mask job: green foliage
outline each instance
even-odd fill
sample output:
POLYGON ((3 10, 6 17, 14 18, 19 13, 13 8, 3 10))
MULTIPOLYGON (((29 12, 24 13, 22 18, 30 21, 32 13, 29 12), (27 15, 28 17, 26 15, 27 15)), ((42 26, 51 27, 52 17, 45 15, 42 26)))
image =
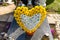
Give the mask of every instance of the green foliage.
POLYGON ((58 8, 58 12, 60 15, 60 8, 58 8))
POLYGON ((5 6, 9 5, 6 3, 1 4, 4 6, 5 6))
POLYGON ((46 0, 46 4, 48 5, 54 2, 54 0, 46 0))
POLYGON ((14 1, 14 4, 16 4, 16 0, 12 0, 14 1))
POLYGON ((48 7, 45 8, 49 9, 52 9, 56 11, 59 11, 60 9, 60 0, 54 0, 54 2, 46 6, 48 7))
POLYGON ((60 2, 60 0, 56 0, 59 2, 60 2))

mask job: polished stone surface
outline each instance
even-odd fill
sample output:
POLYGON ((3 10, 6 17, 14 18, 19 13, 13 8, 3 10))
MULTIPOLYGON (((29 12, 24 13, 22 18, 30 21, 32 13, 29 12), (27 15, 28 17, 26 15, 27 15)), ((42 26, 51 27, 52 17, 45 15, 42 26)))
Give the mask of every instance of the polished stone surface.
POLYGON ((53 38, 51 32, 50 27, 47 21, 47 19, 45 19, 45 20, 41 26, 39 26, 41 27, 37 29, 33 36, 27 36, 27 35, 18 25, 14 19, 9 30, 8 31, 8 35, 16 40, 41 40, 42 36, 47 34, 48 32, 49 36, 49 39, 52 40, 53 40, 53 38))

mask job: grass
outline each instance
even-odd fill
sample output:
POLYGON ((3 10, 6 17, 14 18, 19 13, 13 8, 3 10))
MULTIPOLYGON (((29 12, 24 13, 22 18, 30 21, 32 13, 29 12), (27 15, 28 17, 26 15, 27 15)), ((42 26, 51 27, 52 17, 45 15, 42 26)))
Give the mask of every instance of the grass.
MULTIPOLYGON (((52 9, 56 11, 59 11, 60 13, 60 0, 54 0, 52 4, 51 2, 51 4, 47 5, 46 9, 51 9, 52 11, 52 9)), ((51 0, 49 0, 49 1, 50 1, 51 0)))

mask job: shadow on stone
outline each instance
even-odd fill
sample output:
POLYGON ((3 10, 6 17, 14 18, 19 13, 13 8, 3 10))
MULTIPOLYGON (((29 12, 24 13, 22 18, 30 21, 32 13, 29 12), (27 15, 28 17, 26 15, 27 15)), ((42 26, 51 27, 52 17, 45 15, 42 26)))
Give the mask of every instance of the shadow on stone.
POLYGON ((29 36, 25 33, 21 34, 16 40, 31 40, 32 36, 29 36))

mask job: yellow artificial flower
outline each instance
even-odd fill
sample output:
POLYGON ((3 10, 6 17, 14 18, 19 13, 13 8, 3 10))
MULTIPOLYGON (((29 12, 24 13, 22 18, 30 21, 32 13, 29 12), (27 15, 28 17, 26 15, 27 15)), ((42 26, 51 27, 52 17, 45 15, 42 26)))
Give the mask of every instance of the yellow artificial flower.
POLYGON ((35 11, 35 9, 33 8, 31 10, 33 14, 35 11))
POLYGON ((16 11, 17 10, 20 10, 21 8, 22 7, 17 7, 16 11))
POLYGON ((26 10, 24 14, 28 16, 29 14, 28 10, 27 12, 26 10))
POLYGON ((39 10, 39 6, 35 6, 35 9, 38 10, 39 10))
POLYGON ((25 29, 23 30, 29 34, 27 35, 32 35, 41 24, 44 20, 45 17, 46 19, 46 12, 45 8, 44 8, 41 6, 36 6, 33 8, 29 10, 28 11, 28 7, 20 6, 22 7, 18 7, 15 11, 15 12, 14 16, 16 20, 19 25, 19 27, 20 25, 22 29, 25 29), (31 30, 30 30, 27 28, 26 27, 22 21, 21 20, 21 14, 23 14, 27 16, 31 16, 30 17, 36 14, 38 14, 39 13, 43 16, 39 23, 31 30))
POLYGON ((25 10, 22 10, 22 13, 25 13, 25 10))
POLYGON ((37 5, 35 8, 35 13, 39 12, 39 7, 37 5))
POLYGON ((42 13, 43 11, 44 10, 40 9, 39 12, 42 13))
POLYGON ((41 9, 44 7, 40 6, 38 7, 41 9))
POLYGON ((31 13, 31 10, 29 10, 29 13, 31 13))
POLYGON ((39 9, 39 6, 35 6, 35 9, 39 9))
POLYGON ((42 12, 46 15, 48 13, 45 11, 42 12))
POLYGON ((30 9, 33 11, 35 11, 35 8, 30 9))
POLYGON ((24 7, 27 12, 28 8, 29 7, 24 7))

